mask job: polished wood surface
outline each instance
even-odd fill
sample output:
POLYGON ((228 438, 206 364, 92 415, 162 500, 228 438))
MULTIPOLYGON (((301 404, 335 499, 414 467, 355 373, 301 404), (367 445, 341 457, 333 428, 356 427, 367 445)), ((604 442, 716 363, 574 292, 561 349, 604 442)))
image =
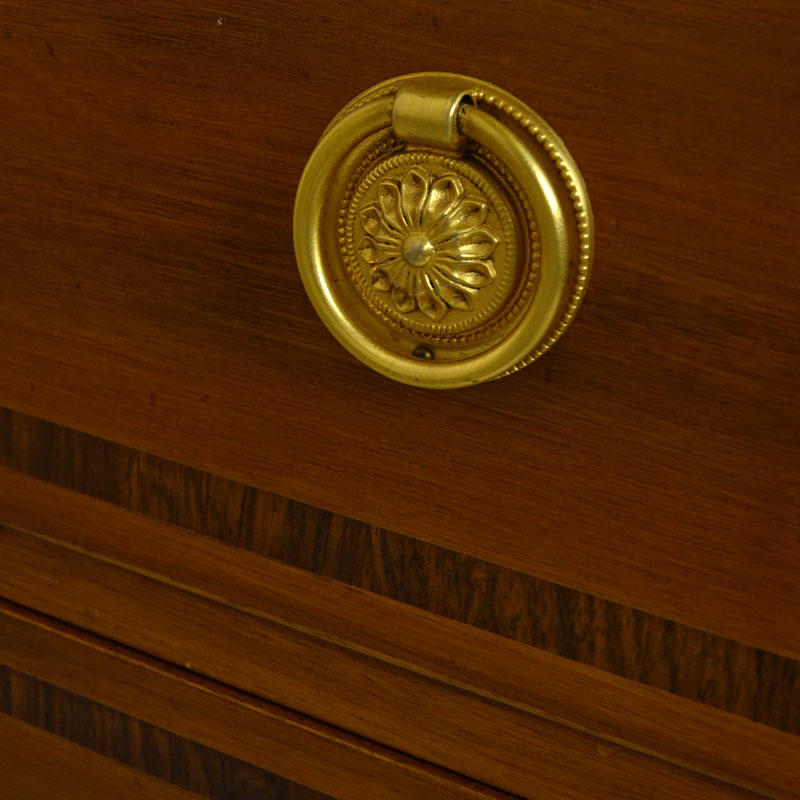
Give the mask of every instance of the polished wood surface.
MULTIPOLYGON (((694 729, 700 753, 718 751, 716 765, 725 760, 726 775, 708 775, 706 759, 689 756, 692 763, 670 763, 668 755, 650 753, 646 740, 635 749, 625 742, 590 734, 578 726, 568 726, 526 705, 519 679, 507 678, 520 699, 508 700, 502 677, 480 692, 472 686, 478 665, 462 664, 462 679, 451 683, 425 671, 424 662, 415 671, 397 659, 384 659, 364 648, 356 648, 335 638, 335 620, 330 621, 328 637, 315 635, 299 622, 288 626, 250 607, 236 607, 202 590, 189 592, 153 575, 148 577, 23 532, 3 528, 0 537, 0 570, 6 596, 18 604, 48 612, 70 623, 389 746, 481 782, 524 797, 615 798, 646 792, 655 800, 680 797, 744 797, 752 794, 796 796, 799 738, 734 717, 719 720, 719 736, 729 730, 731 740, 747 741, 753 760, 744 765, 725 756, 725 749, 699 746, 701 736, 714 736, 715 720, 701 713, 694 729)), ((494 660, 494 671, 510 666, 514 673, 532 679, 524 661, 494 660)), ((677 723, 692 731, 692 721, 658 710, 662 727, 677 723)), ((584 689, 586 701, 613 706, 612 696, 593 694, 589 685, 584 689)), ((628 698, 633 714, 644 714, 646 697, 628 698)), ((572 679, 563 691, 582 692, 581 683, 572 679)), ((491 643, 486 642, 486 658, 491 662, 491 643)), ((357 616, 357 604, 348 609, 357 616)), ((398 642, 406 637, 400 628, 398 642)))
POLYGON ((101 796, 115 779, 134 796, 141 788, 237 800, 253 788, 276 798, 425 800, 800 797, 800 369, 800 309, 797 130, 800 126, 800 18, 785 0, 738 0, 718 6, 683 1, 444 3, 285 4, 274 0, 224 0, 212 9, 167 0, 9 2, 0 17, 0 570, 1 750, 25 800, 63 779, 64 796, 101 796), (595 211, 597 255, 593 281, 576 322, 554 351, 513 377, 462 391, 430 393, 390 383, 354 361, 328 335, 302 291, 291 246, 291 212, 297 180, 316 139, 339 107, 362 89, 395 73, 443 68, 494 81, 530 103, 564 138, 586 178, 595 211))
MULTIPOLYGON (((150 798, 235 798, 241 800, 331 800, 327 796, 216 751, 18 671, 0 666, 0 729, 3 733, 0 757, 4 767, 0 796, 24 800, 80 797, 93 800, 122 797, 150 798), (24 788, 16 787, 17 794, 2 794, 14 785, 13 776, 20 773, 27 782, 24 788), (31 792, 31 782, 41 785, 41 791, 31 792), (63 757, 64 764, 55 765, 63 757)), ((152 699, 145 699, 145 706, 152 706, 152 699)))
MULTIPOLYGON (((181 531, 67 492, 43 488, 37 481, 5 475, 0 469, 0 480, 20 499, 17 508, 0 503, 4 518, 32 528, 40 535, 171 585, 189 587, 197 594, 318 638, 324 659, 328 641, 526 712, 599 736, 608 744, 620 744, 728 781, 763 788, 793 789, 800 781, 800 739, 599 672, 507 640, 347 587, 181 531), (158 549, 142 549, 141 541, 158 542, 158 549), (744 764, 739 754, 750 753, 744 764)), ((0 574, 12 595, 26 603, 36 602, 13 574, 20 566, 18 547, 27 538, 9 530, 7 544, 0 537, 0 554, 5 554, 8 565, 0 574)), ((71 619, 88 628, 95 624, 94 614, 71 619)), ((497 750, 509 748, 505 734, 495 734, 497 750)), ((303 665, 296 668, 312 677, 318 668, 303 665)), ((295 694, 274 699, 295 705, 295 694)), ((72 563, 74 572, 83 571, 64 554, 64 563, 72 563)), ((331 701, 320 701, 320 709, 330 709, 331 701)), ((196 657, 192 657, 193 668, 203 670, 196 657)), ((174 661, 174 649, 161 653, 174 661)), ((41 574, 29 579, 41 585, 41 574)), ((174 635, 182 640, 186 634, 180 630, 174 635)), ((207 630, 221 636, 208 622, 207 630)), ((342 725, 338 717, 328 721, 342 725)), ((387 735, 373 732, 375 739, 387 735)), ((338 691, 332 678, 331 690, 338 691)))
MULTIPOLYGON (((6 602, 0 604, 0 663, 7 663, 17 674, 17 685, 9 678, 2 710, 88 746, 100 744, 114 753, 117 741, 133 738, 119 734, 119 725, 109 736, 95 735, 84 714, 58 714, 66 694, 83 709, 91 702, 103 706, 105 718, 127 718, 126 725, 155 730, 154 750, 169 750, 162 743, 179 739, 179 749, 194 753, 178 757, 179 765, 194 764, 184 785, 199 791, 198 784, 219 782, 219 770, 229 776, 230 794, 239 799, 243 782, 262 791, 284 785, 306 798, 318 795, 300 784, 324 789, 342 800, 360 800, 366 796, 378 800, 508 800, 505 794, 326 725, 292 711, 203 678, 183 667, 176 667, 6 602), (29 689, 38 680, 21 674, 34 671, 47 686, 47 694, 29 689)), ((154 762, 165 770, 172 760, 168 751, 159 758, 138 750, 125 753, 129 764, 141 769, 154 762)))
MULTIPOLYGON (((62 725, 56 732, 85 744, 92 731, 83 717, 65 719, 52 711, 62 705, 58 698, 66 692, 104 706, 106 716, 116 710, 119 716, 136 717, 127 724, 139 726, 149 725, 181 739, 181 748, 194 750, 196 758, 180 758, 180 765, 190 761, 197 765, 190 785, 196 787, 207 770, 222 769, 227 775, 253 773, 245 782, 263 788, 280 783, 321 787, 341 800, 360 800, 366 796, 378 800, 415 800, 421 796, 433 800, 509 800, 505 794, 347 733, 225 685, 207 680, 185 668, 171 665, 4 601, 0 606, 0 661, 19 673, 35 672, 49 686, 47 695, 39 695, 33 712, 30 703, 11 702, 12 686, 7 686, 5 710, 36 724, 51 725, 54 718, 62 725), (227 753, 235 763, 228 763, 220 754, 227 753)), ((139 750, 127 754, 133 766, 144 769, 150 761, 139 750)), ((122 736, 98 737, 111 751, 122 736)), ((168 754, 157 762, 164 770, 171 762, 168 754)), ((229 790, 238 799, 237 782, 229 790)))
POLYGON ((51 800, 55 797, 65 800, 91 800, 98 797, 113 797, 122 800, 198 800, 199 795, 181 790, 166 782, 154 779, 102 757, 41 730, 0 714, 0 797, 6 800, 51 800))
MULTIPOLYGON (((139 553, 138 542, 177 538, 181 533, 145 522, 27 479, 25 475, 193 532, 197 532, 276 561, 342 582, 689 699, 794 733, 800 733, 800 663, 717 636, 398 534, 342 517, 244 485, 21 414, 0 410, 0 463, 20 474, 0 472, 0 520, 78 543, 90 541, 95 552, 113 547, 118 559, 152 565, 152 547, 139 553), (121 532, 107 542, 110 522, 116 529, 130 530, 128 551, 121 552, 121 532)), ((182 570, 192 569, 191 549, 203 550, 203 544, 190 538, 182 570)), ((310 604, 317 595, 317 588, 308 590, 310 604)))
POLYGON ((797 16, 779 0, 713 6, 685 3, 505 3, 492 9, 449 2, 428 8, 376 1, 352 5, 222 2, 211 12, 182 3, 35 4, 13 0, 4 7, 0 39, 5 189, 0 197, 0 404, 96 434, 696 628, 785 656, 800 656, 798 506, 798 230, 793 215, 800 183, 794 152, 798 122, 797 16), (530 103, 562 134, 587 179, 597 221, 597 268, 585 305, 566 339, 537 365, 498 383, 440 395, 393 385, 357 364, 327 335, 303 294, 292 254, 290 223, 294 188, 313 142, 340 105, 366 86, 394 73, 442 67, 496 81, 530 103))

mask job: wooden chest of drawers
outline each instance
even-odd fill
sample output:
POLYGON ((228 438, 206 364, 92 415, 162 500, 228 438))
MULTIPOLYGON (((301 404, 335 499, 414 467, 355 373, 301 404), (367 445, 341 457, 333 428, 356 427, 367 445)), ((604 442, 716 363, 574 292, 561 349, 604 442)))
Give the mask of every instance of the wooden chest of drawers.
POLYGON ((728 3, 392 3, 170 2, 46 3, 9 0, 0 18, 0 407, 0 775, 2 798, 121 797, 432 798, 669 798, 800 797, 800 548, 798 502, 798 123, 798 12, 780 1, 728 3), (505 87, 538 110, 564 138, 586 179, 595 214, 596 254, 592 284, 576 322, 554 350, 516 375, 467 389, 435 393, 393 383, 356 362, 326 331, 303 291, 292 248, 292 205, 302 169, 325 125, 352 96, 393 74, 438 69, 475 75, 505 87))

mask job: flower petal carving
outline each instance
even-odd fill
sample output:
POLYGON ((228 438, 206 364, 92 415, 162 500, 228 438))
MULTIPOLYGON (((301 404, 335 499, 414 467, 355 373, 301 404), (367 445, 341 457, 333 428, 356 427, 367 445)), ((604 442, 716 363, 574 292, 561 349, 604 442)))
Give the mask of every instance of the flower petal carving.
POLYGON ((401 260, 396 257, 375 267, 372 273, 371 278, 373 287, 381 291, 390 291, 404 268, 401 260))
POLYGON ((369 235, 365 235, 359 240, 356 249, 363 259, 368 263, 372 265, 380 264, 388 260, 399 257, 399 253, 396 247, 379 242, 369 235))
POLYGON ((422 227, 433 232, 463 196, 464 192, 462 183, 457 176, 450 174, 436 179, 431 185, 428 198, 422 220, 422 227))
POLYGON ((390 277, 383 269, 378 268, 372 273, 371 278, 373 287, 381 291, 389 291, 392 287, 392 282, 390 277))
POLYGON ((387 224, 379 204, 374 203, 362 209, 360 217, 364 230, 378 241, 397 243, 400 235, 387 224))
POLYGON ((406 271, 405 276, 405 280, 401 280, 394 284, 391 290, 391 299, 393 304, 397 310, 403 313, 408 313, 414 310, 418 302, 409 289, 408 272, 406 271))
POLYGON ((463 235, 459 235, 448 241, 446 247, 441 251, 442 255, 462 260, 485 259, 491 255, 498 243, 497 238, 487 227, 483 226, 463 235))
POLYGON ((430 278, 426 276, 424 289, 418 299, 418 304, 419 310, 433 321, 438 322, 446 314, 448 307, 444 300, 438 294, 430 278))
POLYGON ((480 288, 493 282, 496 276, 495 270, 492 260, 463 262, 446 259, 440 259, 436 265, 436 269, 446 278, 468 287, 480 288))
POLYGON ((363 236, 357 246, 357 250, 363 259, 370 264, 376 264, 378 259, 378 248, 374 239, 369 236, 363 236))
POLYGON ((402 207, 406 221, 411 228, 419 228, 422 216, 422 212, 428 197, 428 187, 430 180, 430 174, 419 168, 412 168, 406 173, 401 182, 402 207))
POLYGON ((383 213, 383 218, 386 224, 392 229, 398 233, 404 233, 408 227, 402 215, 400 195, 400 191, 398 186, 395 182, 389 181, 384 181, 379 185, 378 196, 379 204, 383 213))
POLYGON ((463 198, 437 227, 435 242, 443 244, 454 235, 467 233, 482 225, 486 220, 488 213, 488 207, 485 202, 469 198, 463 198))
POLYGON ((438 293, 447 305, 452 308, 464 311, 473 311, 477 290, 463 286, 438 276, 431 276, 431 281, 438 293))
POLYGON ((362 208, 359 217, 364 234, 356 246, 357 253, 371 268, 370 278, 374 290, 388 293, 391 305, 400 313, 407 314, 417 311, 432 321, 439 322, 451 309, 466 312, 474 311, 479 291, 496 280, 495 262, 491 257, 500 241, 488 223, 490 208, 485 198, 466 195, 461 177, 452 173, 435 177, 421 166, 413 166, 399 179, 385 179, 378 185, 377 198, 362 208))

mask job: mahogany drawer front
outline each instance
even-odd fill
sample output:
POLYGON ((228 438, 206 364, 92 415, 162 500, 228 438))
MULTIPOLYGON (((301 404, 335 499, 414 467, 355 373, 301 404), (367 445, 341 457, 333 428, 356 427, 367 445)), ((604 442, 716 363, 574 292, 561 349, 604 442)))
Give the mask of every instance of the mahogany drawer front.
POLYGON ((421 796, 438 800, 503 800, 505 795, 256 698, 32 612, 5 602, 0 605, 0 664, 0 701, 0 756, 5 766, 3 792, 17 780, 25 790, 9 796, 19 800, 53 797, 53 787, 63 783, 64 797, 106 796, 106 786, 119 788, 107 796, 180 798, 189 796, 234 799, 323 800, 330 795, 350 799, 412 800, 421 796))
MULTIPOLYGON (((0 203, 0 595, 8 600, 351 735, 369 757, 341 763, 397 796, 623 797, 692 797, 797 796, 800 722, 800 587, 798 394, 797 145, 800 76, 798 19, 782 2, 745 0, 714 9, 694 3, 504 3, 488 9, 459 3, 293 4, 226 0, 210 10, 182 2, 34 3, 10 0, 0 25, 4 174, 0 203), (395 384, 357 363, 325 330, 304 293, 292 249, 291 220, 296 185, 314 143, 338 109, 361 90, 396 73, 442 68, 496 82, 536 108, 563 137, 586 179, 595 215, 596 255, 591 286, 577 319, 555 349, 516 375, 468 389, 434 393, 395 384)), ((119 695, 95 696, 35 659, 24 665, 13 641, 0 662, 40 680, 202 744, 176 717, 155 722, 119 705, 119 695)), ((363 796, 372 786, 324 775, 295 783, 334 797, 363 796)), ((230 756, 287 778, 244 748, 230 756)))
MULTIPOLYGON (((635 794, 645 785, 650 797, 796 796, 798 757, 798 662, 558 587, 506 572, 311 508, 31 418, 8 413, 3 416, 4 465, 0 469, 0 588, 7 599, 111 640, 375 743, 459 777, 474 791, 499 791, 525 797, 613 798, 635 794)), ((47 650, 16 622, 1 637, 0 662, 77 693, 109 678, 84 678, 75 686, 74 660, 48 635, 47 650)), ((151 705, 158 725, 180 733, 193 724, 162 690, 151 705)), ((317 784, 313 787, 337 797, 360 796, 348 779, 354 764, 338 757, 341 785, 317 784)), ((227 741, 242 722, 217 714, 201 732, 227 741)), ((246 727, 231 754, 246 760, 265 749, 246 727)), ((129 713, 134 699, 114 688, 89 697, 129 713)), ((101 676, 119 671, 102 663, 93 667, 101 676)), ((285 776, 280 757, 274 771, 285 776)), ((283 751, 299 748, 289 739, 283 751)))
POLYGON ((4 9, 3 57, 5 184, 3 195, 0 403, 276 492, 786 655, 799 654, 798 606, 797 479, 798 232, 789 193, 797 186, 797 60, 790 57, 796 32, 778 3, 742 2, 720 9, 685 3, 621 6, 512 2, 492 11, 444 2, 435 13, 384 2, 330 8, 328 4, 224 3, 211 14, 184 3, 46 4, 38 15, 29 3, 13 2, 4 9), (469 390, 430 394, 393 384, 361 367, 328 335, 305 297, 294 262, 290 224, 295 187, 314 142, 338 107, 376 80, 433 63, 494 80, 532 104, 564 137, 586 177, 596 217, 596 259, 592 285, 578 320, 556 350, 516 376, 469 390))
POLYGON ((40 730, 20 723, 5 715, 0 715, 0 764, 3 776, 3 791, 6 797, 23 797, 27 800, 48 800, 55 795, 73 800, 87 796, 87 792, 131 800, 190 800, 200 795, 175 789, 171 784, 156 780, 151 780, 131 769, 125 769, 109 759, 103 758, 40 730))

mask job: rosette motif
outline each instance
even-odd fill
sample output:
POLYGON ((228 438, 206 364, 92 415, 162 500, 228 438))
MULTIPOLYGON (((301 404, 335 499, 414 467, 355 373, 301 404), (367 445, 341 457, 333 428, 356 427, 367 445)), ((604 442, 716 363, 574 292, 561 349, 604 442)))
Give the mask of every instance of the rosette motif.
POLYGON ((386 179, 378 187, 378 198, 361 209, 360 220, 365 232, 357 245, 357 251, 369 266, 372 285, 376 290, 389 293, 391 304, 398 312, 408 314, 417 310, 437 323, 451 310, 472 312, 479 291, 493 282, 496 276, 492 255, 499 240, 486 223, 489 209, 486 199, 467 195, 461 180, 455 173, 435 177, 423 168, 415 165, 400 180, 386 179))

